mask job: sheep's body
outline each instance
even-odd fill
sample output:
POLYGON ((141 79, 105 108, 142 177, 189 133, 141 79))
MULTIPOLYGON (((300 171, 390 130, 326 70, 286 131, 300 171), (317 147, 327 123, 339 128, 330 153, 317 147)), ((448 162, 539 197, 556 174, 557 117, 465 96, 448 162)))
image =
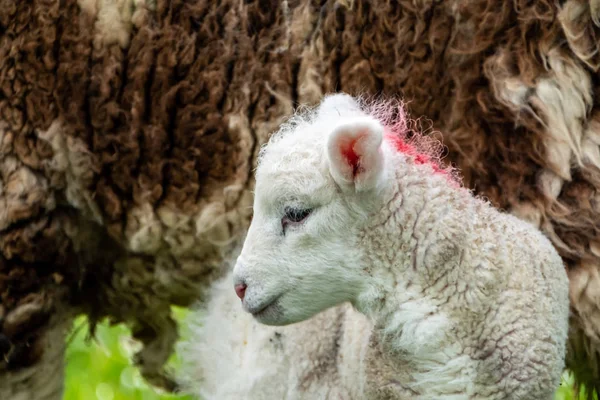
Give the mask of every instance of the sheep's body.
MULTIPOLYGON (((349 300, 375 324, 372 331, 367 321, 349 308, 337 308, 297 326, 273 329, 260 326, 236 310, 232 287, 218 287, 206 326, 193 340, 201 340, 200 351, 192 351, 201 370, 200 393, 207 399, 235 398, 262 399, 272 398, 435 399, 552 399, 564 366, 569 310, 568 281, 561 259, 547 238, 528 223, 500 212, 458 185, 450 176, 423 162, 424 155, 411 156, 396 149, 409 147, 388 136, 381 149, 374 148, 373 158, 382 153, 383 165, 379 186, 371 191, 333 187, 337 171, 325 160, 324 139, 334 129, 356 129, 352 118, 362 113, 344 94, 327 98, 316 115, 282 128, 285 134, 267 146, 257 172, 255 215, 234 273, 236 281, 247 283, 243 306, 257 315, 258 320, 279 326, 308 319, 316 312, 338 305, 339 300, 349 300), (285 205, 315 208, 313 219, 281 236, 270 217, 285 205), (313 385, 306 383, 324 359, 331 363, 313 385), (380 344, 382 357, 372 355, 378 349, 367 346, 371 337, 380 344), (334 128, 347 120, 348 128, 334 128), (333 105, 335 113, 326 112, 333 105)), ((358 154, 360 169, 354 171, 356 184, 378 167, 369 164, 369 154, 358 154)))
POLYGON ((599 67, 598 0, 550 0, 502 2, 489 0, 401 1, 342 0, 281 2, 222 0, 99 0, 29 1, 6 1, 0 9, 0 139, 0 387, 22 387, 19 378, 39 373, 44 381, 46 335, 54 336, 49 318, 64 306, 97 320, 104 316, 129 323, 144 342, 143 374, 165 384, 158 375, 177 335, 169 305, 191 305, 223 272, 223 258, 248 226, 252 171, 260 145, 297 103, 315 104, 324 93, 338 90, 405 96, 414 116, 427 115, 443 136, 451 157, 465 175, 465 185, 488 197, 497 206, 533 223, 548 235, 566 263, 571 282, 572 313, 568 365, 589 386, 600 383, 600 280, 599 135, 600 131, 596 75, 599 67))

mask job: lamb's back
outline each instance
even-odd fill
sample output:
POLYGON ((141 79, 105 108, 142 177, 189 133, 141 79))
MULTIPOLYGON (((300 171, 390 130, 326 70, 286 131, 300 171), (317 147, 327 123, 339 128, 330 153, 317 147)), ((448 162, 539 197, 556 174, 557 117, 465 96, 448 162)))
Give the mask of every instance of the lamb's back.
POLYGON ((493 270, 494 282, 480 323, 469 326, 471 338, 464 340, 470 357, 478 361, 476 385, 488 389, 477 394, 482 398, 506 398, 496 394, 497 389, 515 399, 550 399, 559 383, 564 366, 565 346, 568 333, 569 300, 568 291, 568 280, 563 263, 556 250, 545 236, 532 225, 509 214, 499 212, 489 207, 482 207, 484 223, 488 226, 481 230, 481 245, 478 250, 481 263, 472 266, 477 277, 477 268, 493 270), (497 382, 497 386, 490 386, 490 382, 497 382))

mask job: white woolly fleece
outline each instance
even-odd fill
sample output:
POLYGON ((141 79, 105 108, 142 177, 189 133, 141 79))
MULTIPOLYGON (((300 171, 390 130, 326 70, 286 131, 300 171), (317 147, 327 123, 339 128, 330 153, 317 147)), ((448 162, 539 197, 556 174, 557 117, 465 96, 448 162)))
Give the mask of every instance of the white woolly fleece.
POLYGON ((419 138, 407 141, 407 122, 401 108, 390 118, 392 110, 377 104, 364 104, 343 93, 326 97, 317 109, 294 116, 264 148, 257 171, 253 221, 232 274, 213 288, 212 301, 193 340, 185 344, 185 356, 192 366, 186 374, 203 399, 511 399, 552 399, 564 366, 569 310, 568 281, 561 258, 545 236, 528 223, 499 211, 458 184, 451 172, 445 171, 419 138), (233 291, 233 284, 247 286, 241 306, 233 291))

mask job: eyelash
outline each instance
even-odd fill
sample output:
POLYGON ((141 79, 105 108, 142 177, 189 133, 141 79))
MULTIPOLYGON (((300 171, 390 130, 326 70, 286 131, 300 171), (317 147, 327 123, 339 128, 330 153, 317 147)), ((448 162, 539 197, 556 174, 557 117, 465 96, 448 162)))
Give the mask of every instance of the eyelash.
POLYGON ((290 207, 285 209, 285 213, 281 221, 282 226, 284 234, 288 225, 298 225, 302 223, 312 213, 312 209, 299 209, 290 207))

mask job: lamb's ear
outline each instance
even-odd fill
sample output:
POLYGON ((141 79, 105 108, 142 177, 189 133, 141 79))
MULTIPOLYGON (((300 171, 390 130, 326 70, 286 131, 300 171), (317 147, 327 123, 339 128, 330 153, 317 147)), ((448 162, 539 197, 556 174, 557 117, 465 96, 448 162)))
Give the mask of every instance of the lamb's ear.
POLYGON ((335 128, 328 136, 327 149, 330 172, 335 180, 342 188, 353 187, 358 191, 364 191, 374 188, 382 174, 384 165, 381 147, 383 136, 383 126, 375 119, 368 117, 361 117, 344 122, 335 128))

